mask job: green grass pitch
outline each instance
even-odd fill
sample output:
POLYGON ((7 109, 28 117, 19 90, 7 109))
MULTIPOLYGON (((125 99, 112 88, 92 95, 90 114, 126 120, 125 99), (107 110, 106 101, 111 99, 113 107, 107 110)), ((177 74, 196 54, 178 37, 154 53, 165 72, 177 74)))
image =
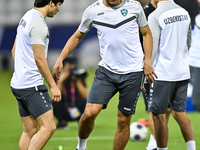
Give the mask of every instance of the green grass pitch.
MULTIPOLYGON (((10 79, 12 75, 12 71, 0 71, 0 133, 0 150, 18 150, 18 141, 20 137, 22 130, 22 124, 19 116, 17 102, 12 93, 10 89, 10 79)), ((113 97, 108 106, 107 110, 102 110, 96 120, 94 129, 89 138, 87 146, 87 150, 111 150, 112 148, 115 133, 116 129, 117 117, 117 112, 118 94, 113 97)), ((52 137, 43 149, 44 150, 58 150, 60 145, 63 147, 63 150, 75 150, 77 143, 77 132, 78 134, 77 126, 77 122, 70 122, 69 124, 70 130, 65 130, 61 129, 56 131, 52 137)), ((168 150, 186 150, 185 143, 179 128, 172 116, 170 116, 169 124, 168 125, 169 129, 168 150)), ((196 142, 197 150, 200 150, 200 129, 199 125, 200 121, 200 114, 196 112, 189 112, 188 116, 193 124, 193 126, 196 142)), ((132 122, 136 121, 140 118, 148 118, 148 114, 145 110, 144 103, 141 95, 137 105, 136 114, 132 116, 132 122)), ((129 141, 125 149, 126 150, 145 150, 147 144, 149 139, 150 130, 148 136, 145 141, 137 142, 129 141)), ((92 83, 94 75, 94 69, 90 69, 88 72, 87 84, 89 89, 92 83)))

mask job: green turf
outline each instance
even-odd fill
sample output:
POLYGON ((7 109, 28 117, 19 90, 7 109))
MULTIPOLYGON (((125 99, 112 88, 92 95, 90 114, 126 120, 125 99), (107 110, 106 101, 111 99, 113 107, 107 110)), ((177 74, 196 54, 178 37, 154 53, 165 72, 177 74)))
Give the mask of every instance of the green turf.
MULTIPOLYGON (((10 89, 10 79, 12 75, 11 71, 1 71, 0 74, 0 110, 0 150, 18 150, 18 142, 20 135, 22 131, 22 124, 18 112, 17 103, 10 89)), ((111 150, 116 129, 116 123, 117 119, 116 115, 117 109, 118 96, 116 94, 110 102, 107 109, 102 111, 97 118, 95 122, 95 127, 88 141, 87 150, 111 150)), ((75 150, 77 143, 77 122, 69 122, 70 130, 57 130, 49 141, 43 149, 44 150, 57 150, 60 145, 63 147, 63 150, 75 150)), ((169 122, 169 135, 168 146, 169 150, 187 150, 179 128, 177 124, 171 115, 169 122)), ((188 113, 188 117, 190 118, 193 125, 197 147, 197 150, 200 150, 200 130, 199 126, 200 120, 200 114, 196 112, 191 112, 193 113, 188 113)), ((141 96, 139 100, 137 105, 136 114, 132 118, 132 122, 136 121, 140 118, 147 118, 148 116, 147 112, 144 109, 144 102, 141 96)), ((125 149, 126 150, 144 150, 148 142, 149 135, 146 140, 141 142, 137 142, 129 141, 125 149)), ((87 84, 89 88, 92 83, 94 75, 94 70, 88 70, 87 84)))

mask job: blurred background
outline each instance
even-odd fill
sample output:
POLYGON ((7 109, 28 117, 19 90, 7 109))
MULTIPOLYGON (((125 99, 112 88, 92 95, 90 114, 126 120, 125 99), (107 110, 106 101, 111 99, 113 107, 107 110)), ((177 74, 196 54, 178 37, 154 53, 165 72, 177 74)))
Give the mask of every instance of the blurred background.
MULTIPOLYGON (((0 130, 0 150, 15 150, 22 130, 22 125, 18 113, 17 102, 11 92, 10 87, 10 80, 13 70, 13 63, 11 53, 12 48, 16 34, 16 30, 20 19, 27 10, 33 8, 34 0, 0 0, 0 80, 0 130)), ((60 9, 60 12, 53 18, 46 18, 46 21, 49 28, 50 38, 48 58, 48 62, 51 69, 64 46, 67 41, 76 30, 81 20, 82 15, 87 6, 88 6, 97 0, 65 0, 60 9)), ((108 136, 109 139, 92 141, 88 143, 91 149, 111 149, 112 147, 113 136, 116 128, 116 115, 118 94, 112 99, 116 99, 109 103, 108 111, 102 111, 97 120, 96 123, 95 129, 91 136, 95 138, 100 136, 103 137, 108 136), (103 145, 107 148, 102 148, 103 145)), ((81 43, 71 55, 76 56, 78 60, 78 66, 87 69, 88 73, 87 84, 89 89, 92 83, 94 76, 94 72, 100 59, 98 39, 96 35, 96 30, 92 29, 85 37, 81 43)), ((63 145, 64 149, 73 149, 77 142, 76 138, 77 132, 77 124, 72 122, 71 129, 67 131, 67 133, 62 130, 58 130, 45 148, 45 150, 57 150, 59 145, 63 145), (66 140, 68 137, 73 139, 66 140)), ((169 140, 170 138, 169 148, 179 150, 184 150, 185 146, 179 127, 171 116, 169 124, 170 130, 169 140)), ((192 20, 192 27, 194 24, 194 18, 199 12, 199 7, 196 0, 173 0, 187 10, 188 10, 192 20)), ((194 111, 193 106, 187 105, 189 109, 187 109, 189 118, 190 118, 193 124, 195 136, 197 142, 197 146, 200 145, 200 139, 199 132, 200 134, 199 121, 199 113, 194 111)), ((145 110, 143 99, 141 95, 140 101, 138 101, 137 111, 131 122, 136 121, 140 118, 147 118, 148 114, 145 110)), ((148 141, 148 137, 145 142, 129 142, 127 146, 127 150, 139 147, 138 149, 145 149, 148 141)), ((140 0, 142 4, 146 4, 150 0, 140 0)))
MULTIPOLYGON (((80 23, 83 12, 87 6, 88 6, 97 0, 65 0, 61 8, 59 13, 53 18, 46 18, 46 21, 49 28, 50 35, 50 39, 48 59, 49 64, 52 69, 55 62, 66 42, 69 38, 75 31, 80 23)), ((33 8, 34 0, 0 0, 0 70, 5 69, 13 69, 13 64, 10 51, 11 51, 16 34, 16 29, 19 21, 25 12, 30 9, 33 8)), ((92 67, 96 67, 100 59, 99 52, 99 46, 97 37, 95 29, 92 29, 86 36, 80 44, 72 54, 77 56, 78 60, 78 65, 85 68, 92 67)), ((199 12, 199 8, 196 0, 175 0, 175 2, 182 6, 187 10, 188 10, 192 19, 192 23, 194 22, 194 18, 199 12)), ((148 3, 150 0, 140 0, 142 4, 148 3)))
MULTIPOLYGON (((65 0, 60 9, 60 10, 54 18, 47 18, 45 19, 49 28, 50 38, 48 60, 49 64, 52 69, 55 62, 66 42, 69 38, 76 30, 81 20, 82 14, 86 7, 96 1, 94 0, 65 0)), ((30 9, 33 8, 34 0, 0 0, 0 70, 5 69, 13 69, 13 64, 10 52, 12 48, 16 34, 17 24, 18 26, 19 21, 25 12, 30 9)), ((82 67, 96 67, 99 60, 100 60, 98 42, 95 29, 92 29, 86 36, 79 46, 75 50, 72 55, 76 55, 82 67)))

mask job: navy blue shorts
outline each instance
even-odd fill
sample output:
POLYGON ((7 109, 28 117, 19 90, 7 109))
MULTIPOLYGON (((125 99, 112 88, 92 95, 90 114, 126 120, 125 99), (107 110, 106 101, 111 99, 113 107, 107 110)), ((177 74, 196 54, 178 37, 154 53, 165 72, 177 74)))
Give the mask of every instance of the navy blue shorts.
POLYGON ((122 113, 130 115, 135 113, 136 104, 140 94, 143 82, 144 76, 143 71, 138 72, 134 72, 126 74, 117 74, 110 71, 103 67, 99 66, 99 67, 96 71, 93 83, 90 90, 87 101, 87 103, 102 104, 104 105, 104 109, 106 108, 108 103, 113 96, 118 92, 119 92, 119 101, 118 108, 122 113))
POLYGON ((38 86, 29 88, 21 89, 15 89, 11 87, 11 89, 18 102, 18 106, 20 115, 22 117, 26 117, 32 115, 35 119, 39 117, 39 116, 52 109, 53 109, 52 103, 49 95, 47 87, 45 85, 42 85, 38 86))

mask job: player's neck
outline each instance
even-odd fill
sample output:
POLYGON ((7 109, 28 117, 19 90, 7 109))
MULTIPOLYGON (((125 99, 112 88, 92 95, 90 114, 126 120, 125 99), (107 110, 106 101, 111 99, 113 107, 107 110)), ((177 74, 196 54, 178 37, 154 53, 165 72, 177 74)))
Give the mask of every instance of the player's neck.
POLYGON ((155 8, 157 8, 157 4, 152 0, 151 3, 151 5, 155 8))
POLYGON ((44 20, 47 16, 47 11, 48 11, 46 6, 44 7, 39 7, 41 8, 36 7, 34 8, 41 12, 44 18, 44 20))

